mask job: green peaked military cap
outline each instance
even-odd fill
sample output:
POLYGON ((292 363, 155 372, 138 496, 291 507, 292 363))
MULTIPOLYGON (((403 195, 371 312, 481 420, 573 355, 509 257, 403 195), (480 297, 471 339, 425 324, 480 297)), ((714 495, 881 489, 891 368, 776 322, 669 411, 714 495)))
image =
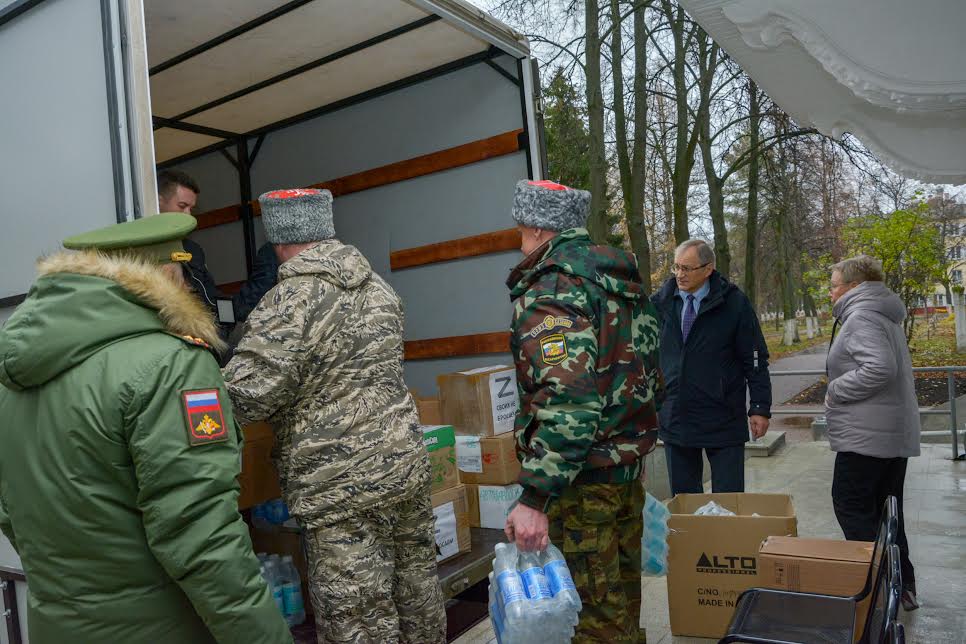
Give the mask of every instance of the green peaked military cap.
POLYGON ((193 216, 183 213, 164 213, 128 222, 113 225, 69 237, 63 241, 63 246, 68 249, 77 250, 95 250, 112 254, 125 254, 138 256, 144 259, 160 263, 189 261, 191 257, 190 253, 186 253, 181 242, 198 224, 193 216))

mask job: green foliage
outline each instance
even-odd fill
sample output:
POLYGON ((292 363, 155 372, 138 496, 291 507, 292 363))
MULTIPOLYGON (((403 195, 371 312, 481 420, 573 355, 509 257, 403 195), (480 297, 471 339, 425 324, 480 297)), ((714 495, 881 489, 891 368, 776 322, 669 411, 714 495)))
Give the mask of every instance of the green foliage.
POLYGON ((834 263, 829 253, 816 254, 808 253, 803 253, 801 257, 802 279, 802 285, 803 293, 811 297, 817 307, 821 307, 823 303, 828 303, 829 287, 829 267, 834 263))
POLYGON ((548 160, 548 178, 575 188, 590 190, 589 134, 586 119, 586 108, 581 95, 566 75, 562 67, 558 67, 554 72, 548 85, 543 89, 545 130, 548 160))
POLYGON ((886 285, 902 299, 910 313, 906 322, 907 337, 911 337, 913 319, 912 312, 922 294, 931 292, 933 285, 944 278, 946 259, 939 232, 928 216, 928 206, 921 202, 912 208, 896 211, 887 215, 869 215, 852 219, 843 229, 844 242, 853 254, 865 253, 882 261, 886 285))
MULTIPOLYGON (((543 89, 545 132, 549 168, 547 174, 549 179, 578 189, 591 190, 589 140, 586 105, 582 94, 570 81, 561 66, 554 70, 548 85, 543 89)), ((622 231, 624 220, 623 211, 610 202, 610 195, 605 195, 605 223, 608 233, 597 241, 618 247, 627 247, 626 238, 622 231)))

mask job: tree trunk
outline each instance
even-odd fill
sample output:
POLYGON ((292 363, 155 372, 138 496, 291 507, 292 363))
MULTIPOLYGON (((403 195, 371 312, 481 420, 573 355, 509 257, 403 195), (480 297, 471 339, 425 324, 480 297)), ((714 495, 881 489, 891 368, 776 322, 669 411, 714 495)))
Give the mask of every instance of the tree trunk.
POLYGON ((685 29, 685 11, 679 6, 675 7, 669 0, 661 0, 670 23, 674 44, 674 55, 672 69, 676 102, 676 135, 674 166, 672 172, 672 193, 675 243, 679 245, 690 238, 687 207, 691 172, 694 161, 694 149, 689 140, 690 122, 688 103, 687 53, 685 29))
POLYGON ((610 0, 611 19, 613 24, 610 44, 613 75, 613 104, 615 124, 616 147, 626 221, 632 249, 638 258, 640 275, 646 292, 650 292, 650 250, 645 226, 643 197, 645 160, 643 134, 646 128, 645 62, 647 38, 643 7, 634 12, 635 52, 635 69, 634 88, 635 96, 633 153, 628 147, 627 124, 622 67, 622 55, 623 51, 620 8, 619 0, 610 0))
MULTIPOLYGON (((752 305, 756 305, 757 295, 757 270, 758 222, 759 216, 758 197, 759 175, 759 155, 754 155, 748 166, 748 196, 747 209, 744 290, 752 305)), ((750 112, 750 119, 749 123, 750 133, 749 146, 753 148, 759 144, 760 138, 760 106, 757 86, 754 81, 749 78, 750 112)))
POLYGON ((589 233, 596 242, 605 244, 608 232, 606 188, 606 173, 607 167, 605 155, 604 126, 604 108, 601 85, 601 44, 599 26, 599 5, 597 0, 585 0, 586 48, 586 93, 588 113, 589 137, 589 159, 592 200, 587 226, 589 233))
MULTIPOLYGON (((709 213, 712 221, 717 270, 726 278, 730 276, 730 265, 731 257, 724 208, 724 182, 717 174, 714 161, 710 128, 710 109, 699 109, 695 126, 699 136, 698 143, 701 151, 709 198, 709 213)), ((717 67, 718 47, 707 38, 703 37, 699 41, 699 70, 702 77, 700 93, 700 106, 710 106, 710 96, 713 78, 717 67)))

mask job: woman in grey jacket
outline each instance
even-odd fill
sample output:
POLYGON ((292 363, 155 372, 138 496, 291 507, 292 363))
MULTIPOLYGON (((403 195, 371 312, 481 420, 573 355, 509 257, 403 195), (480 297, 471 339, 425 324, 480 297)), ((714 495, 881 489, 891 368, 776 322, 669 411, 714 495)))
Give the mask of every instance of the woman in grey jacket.
POLYGON ((910 560, 903 516, 903 489, 908 457, 920 455, 920 422, 910 355, 901 324, 906 315, 905 308, 899 297, 884 285, 881 262, 862 254, 832 266, 830 294, 839 334, 834 334, 827 361, 828 389, 825 402, 830 445, 836 456, 832 488, 833 503, 837 519, 848 540, 875 541, 879 517, 887 495, 898 499, 899 517, 898 545, 900 549, 903 584, 902 604, 907 611, 917 608, 914 569, 910 560))

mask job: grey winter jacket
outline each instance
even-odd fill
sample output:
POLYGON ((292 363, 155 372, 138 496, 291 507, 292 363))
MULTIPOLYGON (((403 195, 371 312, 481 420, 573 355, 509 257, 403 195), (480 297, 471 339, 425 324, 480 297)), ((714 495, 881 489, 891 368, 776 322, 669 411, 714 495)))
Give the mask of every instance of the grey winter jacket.
POLYGON ((827 365, 829 384, 826 399, 828 432, 831 448, 837 452, 853 452, 868 456, 887 458, 917 456, 920 452, 920 422, 910 355, 901 325, 906 313, 902 301, 881 282, 869 281, 860 284, 845 294, 833 307, 833 314, 842 325, 829 350, 827 365))

